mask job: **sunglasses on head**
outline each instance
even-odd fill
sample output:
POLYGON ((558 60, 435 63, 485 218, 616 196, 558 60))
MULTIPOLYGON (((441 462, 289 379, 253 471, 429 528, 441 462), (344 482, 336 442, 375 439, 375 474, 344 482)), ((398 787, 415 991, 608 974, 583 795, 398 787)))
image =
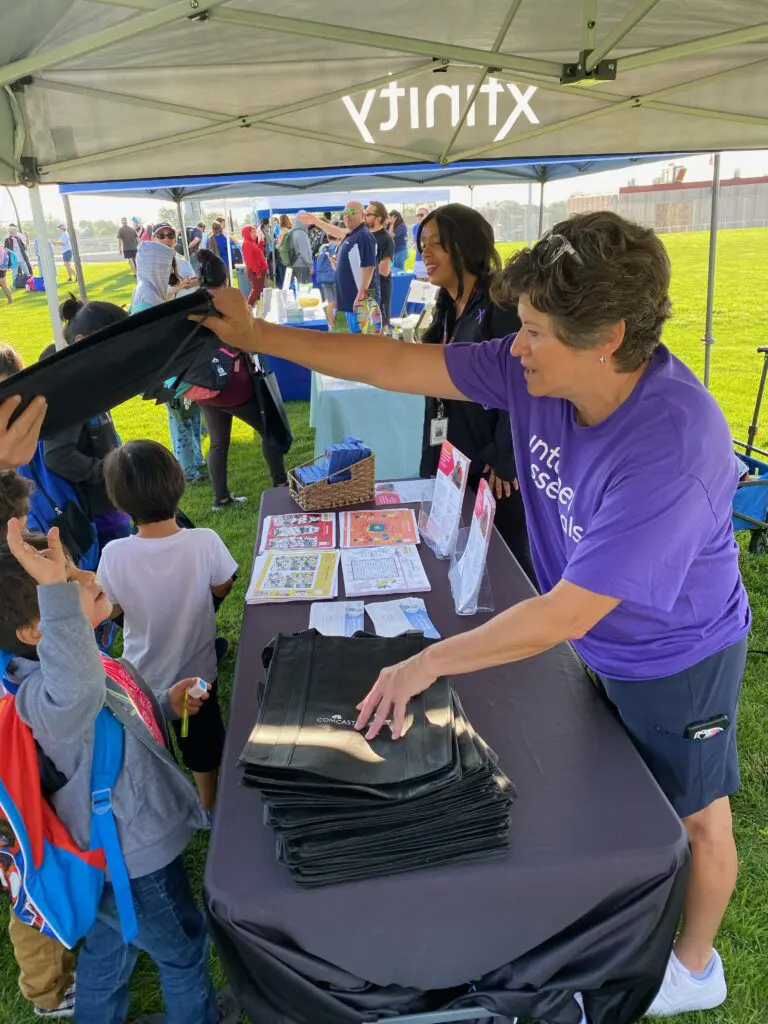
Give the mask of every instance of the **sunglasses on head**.
POLYGON ((567 239, 563 235, 548 233, 533 247, 532 253, 539 266, 543 269, 549 268, 559 261, 565 254, 571 257, 578 265, 583 266, 584 262, 581 256, 567 239))

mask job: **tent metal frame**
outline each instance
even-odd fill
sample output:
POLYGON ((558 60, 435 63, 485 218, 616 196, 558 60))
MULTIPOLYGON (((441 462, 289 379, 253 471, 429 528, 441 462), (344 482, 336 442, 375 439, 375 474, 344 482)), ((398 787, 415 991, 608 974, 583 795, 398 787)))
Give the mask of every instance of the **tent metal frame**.
MULTIPOLYGON (((106 158, 116 158, 242 128, 254 128, 359 149, 359 140, 279 123, 275 119, 386 84, 395 77, 393 73, 254 114, 237 116, 113 92, 39 76, 70 60, 183 20, 220 22, 228 25, 314 39, 338 41, 377 50, 429 60, 397 72, 397 79, 412 78, 454 65, 479 68, 479 77, 462 110, 460 118, 438 161, 446 166, 475 157, 486 156, 509 144, 505 140, 455 152, 454 148, 480 90, 491 71, 506 80, 513 74, 517 83, 545 91, 572 92, 576 86, 561 85, 562 63, 505 52, 502 48, 523 0, 512 0, 490 50, 278 15, 231 9, 228 0, 118 0, 90 0, 104 6, 125 8, 137 13, 118 24, 0 67, 0 83, 8 94, 16 127, 13 165, 20 179, 32 187, 35 220, 39 203, 38 185, 45 177, 83 167, 106 158), (41 87, 188 116, 208 123, 188 131, 36 167, 30 178, 29 161, 21 161, 26 129, 12 87, 30 76, 41 87)), ((616 59, 620 72, 636 70, 768 39, 768 22, 615 57, 616 47, 647 17, 660 0, 638 0, 610 32, 598 40, 599 0, 582 0, 582 46, 585 72, 590 75, 603 60, 616 59)), ((768 127, 768 117, 690 106, 667 101, 676 92, 765 64, 759 59, 642 95, 627 96, 592 88, 581 93, 598 107, 547 125, 539 125, 516 135, 516 142, 529 141, 628 109, 646 108, 666 113, 768 127)), ((719 155, 713 179, 711 238, 705 341, 706 383, 709 378, 719 175, 719 155)), ((413 150, 373 143, 370 151, 419 163, 429 158, 413 150)), ((45 246, 41 245, 41 261, 52 311, 56 295, 55 275, 45 246)), ((79 287, 86 295, 76 240, 73 236, 79 287)), ((545 176, 540 176, 539 231, 541 235, 545 176)))

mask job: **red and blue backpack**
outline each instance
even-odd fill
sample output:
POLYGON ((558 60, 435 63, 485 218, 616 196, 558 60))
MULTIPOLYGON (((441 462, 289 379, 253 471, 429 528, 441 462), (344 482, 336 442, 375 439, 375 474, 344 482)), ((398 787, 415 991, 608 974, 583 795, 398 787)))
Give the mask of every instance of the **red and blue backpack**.
POLYGON ((58 774, 40 751, 28 726, 18 716, 15 699, 16 685, 8 678, 6 669, 13 656, 0 651, 0 810, 0 883, 10 894, 13 910, 20 920, 71 949, 87 933, 95 922, 108 870, 120 918, 124 941, 131 942, 138 930, 128 877, 112 811, 112 791, 122 767, 124 747, 124 727, 105 706, 95 721, 91 784, 92 814, 90 850, 80 851, 44 794, 41 777, 58 774))

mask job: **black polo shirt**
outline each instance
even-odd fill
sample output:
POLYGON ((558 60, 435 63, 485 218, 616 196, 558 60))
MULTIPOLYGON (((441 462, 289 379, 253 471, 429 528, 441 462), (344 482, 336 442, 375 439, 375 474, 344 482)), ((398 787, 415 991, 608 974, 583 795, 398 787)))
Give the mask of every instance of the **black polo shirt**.
MULTIPOLYGON (((470 475, 475 486, 486 464, 503 480, 513 480, 516 472, 508 413, 487 409, 477 403, 446 400, 439 404, 437 399, 426 397, 420 476, 425 477, 436 475, 440 448, 430 444, 430 421, 437 416, 441 404, 448 421, 448 440, 471 459, 470 475)), ((422 339, 424 343, 447 344, 458 342, 478 343, 516 333, 521 328, 516 309, 506 310, 492 304, 489 293, 489 282, 478 282, 461 316, 456 320, 454 304, 446 292, 441 291, 433 320, 422 339)))

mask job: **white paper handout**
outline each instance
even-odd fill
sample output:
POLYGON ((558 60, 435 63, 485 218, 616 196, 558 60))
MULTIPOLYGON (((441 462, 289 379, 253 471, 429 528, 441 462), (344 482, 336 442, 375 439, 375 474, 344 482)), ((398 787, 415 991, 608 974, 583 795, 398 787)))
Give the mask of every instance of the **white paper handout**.
POLYGON ((461 613, 475 610, 486 565, 487 557, 496 505, 492 492, 485 478, 482 478, 479 485, 466 547, 457 564, 456 610, 461 613))
POLYGON ((337 596, 337 573, 339 558, 339 551, 267 551, 256 558, 246 598, 248 604, 279 601, 300 601, 329 599, 337 596))
POLYGON ((333 602, 316 602, 311 605, 309 625, 325 636, 343 636, 350 637, 356 632, 364 628, 364 605, 362 601, 335 601, 333 602))
POLYGON ((374 626, 374 631, 378 636, 389 637, 397 636, 409 630, 419 630, 425 637, 437 639, 441 636, 430 619, 423 599, 414 597, 404 597, 398 599, 366 604, 365 608, 374 626))
POLYGON ((434 478, 428 479, 414 479, 376 483, 375 488, 375 505, 396 505, 432 501, 435 484, 434 478))
POLYGON ((444 442, 441 449, 431 508, 427 520, 419 523, 422 533, 439 556, 445 558, 450 555, 454 547, 460 523, 461 511, 469 473, 470 459, 448 442, 444 442))
POLYGON ((346 593, 348 598, 379 594, 387 594, 429 591, 431 587, 415 545, 404 545, 365 549, 350 549, 340 552, 346 593))

